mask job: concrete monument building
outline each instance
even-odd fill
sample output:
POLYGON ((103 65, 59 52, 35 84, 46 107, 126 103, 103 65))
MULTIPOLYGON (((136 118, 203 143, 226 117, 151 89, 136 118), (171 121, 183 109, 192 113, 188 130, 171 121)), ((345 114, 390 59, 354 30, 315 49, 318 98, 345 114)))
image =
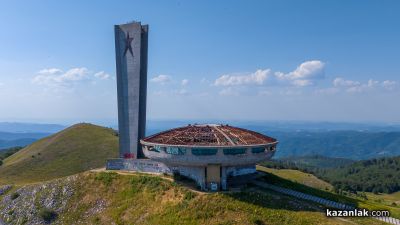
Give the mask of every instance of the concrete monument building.
POLYGON ((115 26, 115 40, 118 100, 119 146, 119 159, 108 159, 106 168, 112 170, 127 170, 134 171, 171 174, 176 173, 192 178, 202 190, 226 190, 234 176, 256 173, 255 164, 269 159, 274 155, 277 143, 276 139, 248 130, 227 125, 206 124, 202 125, 191 125, 162 132, 145 138, 146 114, 147 68, 148 34, 148 25, 142 25, 139 21, 115 26))
POLYGON ((256 172, 255 164, 269 159, 274 155, 276 148, 277 140, 259 133, 245 129, 226 125, 207 124, 203 125, 190 125, 183 127, 173 129, 150 136, 141 140, 144 155, 154 161, 161 162, 167 166, 172 171, 191 178, 196 181, 199 187, 204 190, 214 190, 227 189, 229 185, 229 179, 242 175, 251 174, 256 172))
POLYGON ((139 140, 145 136, 146 116, 146 103, 147 81, 147 62, 148 40, 148 25, 142 25, 139 21, 120 25, 115 25, 115 40, 117 81, 118 103, 119 142, 119 152, 120 158, 139 158, 143 157, 139 140))

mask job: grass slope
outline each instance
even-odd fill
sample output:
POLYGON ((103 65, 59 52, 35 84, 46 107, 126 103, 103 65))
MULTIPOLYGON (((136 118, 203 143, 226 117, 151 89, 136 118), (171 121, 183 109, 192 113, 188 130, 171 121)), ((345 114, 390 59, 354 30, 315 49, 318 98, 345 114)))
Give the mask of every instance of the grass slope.
POLYGON ((3 164, 0 168, 0 184, 12 183, 19 184, 28 183, 47 180, 60 177, 74 174, 94 168, 104 166, 107 158, 116 157, 118 152, 118 138, 115 134, 114 130, 90 124, 77 124, 51 136, 42 139, 30 145, 4 160, 3 164))
POLYGON ((298 170, 284 169, 276 169, 268 168, 261 166, 257 166, 257 170, 265 172, 270 173, 283 178, 289 180, 314 188, 324 190, 332 190, 333 186, 330 184, 318 178, 311 174, 306 173, 298 170))
POLYGON ((389 194, 374 194, 369 192, 365 192, 367 198, 363 198, 355 194, 346 192, 346 195, 341 195, 327 190, 323 184, 330 184, 310 174, 295 170, 285 169, 274 169, 261 166, 257 166, 257 170, 266 172, 265 180, 269 183, 272 183, 276 185, 296 190, 331 200, 353 205, 359 208, 366 208, 372 210, 389 210, 391 213, 391 217, 400 218, 400 192, 389 194))
POLYGON ((255 188, 248 188, 236 193, 198 193, 190 190, 162 177, 139 174, 121 175, 114 173, 96 173, 92 172, 83 174, 81 178, 77 179, 77 190, 67 205, 65 212, 59 215, 59 224, 74 224, 77 220, 81 224, 193 224, 313 224, 383 224, 376 220, 361 218, 348 218, 344 219, 332 218, 326 218, 323 209, 314 204, 266 190, 259 190, 255 188))

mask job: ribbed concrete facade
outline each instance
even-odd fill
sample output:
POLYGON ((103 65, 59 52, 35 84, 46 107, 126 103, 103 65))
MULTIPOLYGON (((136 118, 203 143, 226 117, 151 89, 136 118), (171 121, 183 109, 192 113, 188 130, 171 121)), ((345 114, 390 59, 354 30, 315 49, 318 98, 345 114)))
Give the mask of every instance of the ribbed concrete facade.
POLYGON ((117 81, 118 103, 119 142, 120 158, 141 158, 143 155, 139 140, 145 136, 146 114, 147 71, 147 59, 148 37, 148 25, 143 25, 139 22, 133 22, 127 24, 115 25, 115 39, 116 59, 117 81))
POLYGON ((275 139, 253 131, 227 125, 209 124, 195 124, 182 127, 176 128, 147 137, 141 140, 143 152, 146 157, 152 160, 163 164, 170 169, 173 174, 177 173, 195 180, 200 189, 213 191, 220 190, 225 190, 235 183, 235 176, 236 182, 240 181, 239 175, 250 175, 256 172, 255 164, 264 161, 268 160, 274 155, 278 141, 275 139))
MULTIPOLYGON (((216 148, 217 152, 213 155, 194 155, 192 152, 192 148, 188 147, 181 147, 186 149, 185 154, 170 154, 165 151, 161 151, 157 152, 155 151, 149 150, 152 146, 151 144, 146 142, 142 141, 142 146, 145 156, 156 161, 164 163, 171 166, 177 166, 181 165, 186 166, 205 166, 209 164, 219 164, 223 166, 238 166, 255 164, 264 161, 269 160, 274 155, 275 151, 275 147, 276 143, 272 143, 264 145, 254 146, 257 148, 261 147, 266 150, 260 153, 252 153, 251 147, 237 147, 235 148, 245 149, 245 152, 241 154, 233 155, 224 154, 223 150, 228 148, 216 148)), ((195 148, 201 149, 201 147, 197 147, 195 148)), ((210 147, 202 147, 206 149, 210 147)), ((163 146, 162 144, 157 146, 163 146)))

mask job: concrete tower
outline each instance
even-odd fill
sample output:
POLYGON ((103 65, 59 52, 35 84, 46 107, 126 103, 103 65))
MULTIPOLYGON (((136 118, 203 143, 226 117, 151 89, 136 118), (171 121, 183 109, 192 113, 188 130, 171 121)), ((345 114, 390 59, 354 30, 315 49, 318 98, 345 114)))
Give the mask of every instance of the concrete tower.
POLYGON ((143 157, 142 149, 140 146, 140 139, 145 137, 146 113, 147 72, 148 27, 148 25, 143 25, 139 22, 133 22, 127 24, 115 25, 115 37, 116 59, 117 82, 118 102, 119 143, 119 152, 121 158, 139 158, 143 157))

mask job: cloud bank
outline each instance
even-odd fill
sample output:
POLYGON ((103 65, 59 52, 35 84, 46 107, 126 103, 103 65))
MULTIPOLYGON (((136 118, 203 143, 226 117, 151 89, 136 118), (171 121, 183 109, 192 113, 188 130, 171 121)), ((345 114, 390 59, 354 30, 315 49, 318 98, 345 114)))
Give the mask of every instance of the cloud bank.
POLYGON ((269 68, 265 70, 257 70, 256 72, 244 75, 230 75, 232 74, 223 75, 216 79, 214 83, 215 86, 227 86, 248 85, 262 85, 267 78, 270 73, 270 72, 269 68))
POLYGON ((103 71, 95 73, 89 70, 85 67, 80 67, 78 68, 72 68, 64 72, 63 70, 56 68, 48 68, 40 70, 32 79, 32 83, 52 87, 67 86, 80 81, 90 80, 97 79, 106 80, 112 77, 103 71))

